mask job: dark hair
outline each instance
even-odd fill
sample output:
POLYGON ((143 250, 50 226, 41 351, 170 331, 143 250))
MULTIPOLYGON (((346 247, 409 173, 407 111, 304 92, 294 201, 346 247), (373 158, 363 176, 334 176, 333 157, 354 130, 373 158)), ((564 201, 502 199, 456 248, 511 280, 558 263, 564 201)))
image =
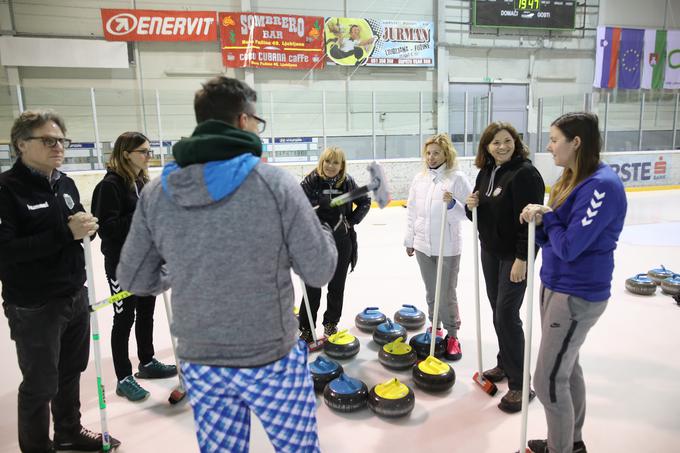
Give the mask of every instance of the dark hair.
POLYGON ((129 159, 125 157, 124 152, 130 152, 134 150, 144 143, 150 141, 145 135, 139 132, 124 132, 115 141, 112 153, 107 164, 107 168, 119 174, 125 181, 128 186, 134 188, 135 181, 139 179, 145 184, 150 180, 146 170, 142 170, 136 174, 129 159))
POLYGON ((11 131, 11 144, 17 155, 21 154, 18 145, 19 141, 25 140, 32 136, 34 130, 41 127, 51 121, 55 123, 60 129, 63 135, 67 132, 64 121, 61 116, 51 110, 25 110, 14 122, 11 131))
POLYGON ((481 136, 475 161, 475 166, 481 169, 490 165, 496 165, 493 157, 488 150, 488 146, 493 140, 496 134, 503 130, 507 131, 511 136, 514 142, 514 151, 511 159, 518 155, 524 158, 528 158, 529 152, 527 147, 523 142, 514 126, 507 122, 496 121, 489 124, 483 132, 481 136))
POLYGON ((236 79, 220 76, 212 79, 203 84, 201 89, 196 92, 194 100, 194 107, 196 119, 198 123, 213 119, 222 121, 232 125, 236 122, 239 116, 243 113, 254 113, 254 107, 250 104, 254 104, 257 100, 256 92, 245 83, 236 79))
POLYGON ((549 201, 551 207, 556 207, 562 204, 574 188, 582 181, 595 172, 600 162, 601 140, 599 128, 599 121, 597 115, 587 112, 574 112, 564 114, 553 121, 551 125, 559 129, 570 143, 578 136, 580 140, 580 145, 575 151, 575 164, 573 169, 565 168, 562 174, 552 188, 549 201))

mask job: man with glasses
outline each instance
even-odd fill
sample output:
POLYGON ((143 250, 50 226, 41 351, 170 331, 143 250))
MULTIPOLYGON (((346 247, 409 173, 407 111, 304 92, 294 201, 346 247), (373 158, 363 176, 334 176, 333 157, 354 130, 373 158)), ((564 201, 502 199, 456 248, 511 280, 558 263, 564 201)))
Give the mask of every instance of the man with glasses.
POLYGON ((160 274, 162 262, 167 266, 172 288, 173 333, 178 339, 177 350, 195 418, 200 449, 204 452, 248 450, 251 410, 260 419, 276 451, 319 452, 316 422, 316 403, 311 379, 307 366, 307 347, 297 341, 297 322, 293 314, 294 294, 290 271, 292 267, 310 286, 321 287, 331 279, 336 268, 337 252, 330 228, 322 227, 295 177, 285 170, 261 162, 262 144, 257 134, 264 129, 264 121, 256 116, 256 93, 246 84, 233 78, 217 77, 205 83, 195 96, 194 107, 198 124, 191 137, 180 141, 173 148, 175 163, 167 164, 160 179, 150 182, 140 197, 116 273, 122 287, 137 294, 156 294, 166 285, 160 274))
MULTIPOLYGON (((84 211, 74 181, 57 169, 63 164, 65 150, 71 142, 63 136, 66 131, 63 119, 51 111, 26 111, 15 120, 11 132, 11 143, 18 157, 13 167, 0 175, 0 275, 4 312, 9 322, 11 339, 16 343, 17 356, 23 379, 18 392, 18 429, 19 445, 22 452, 42 452, 58 450, 98 451, 102 445, 101 434, 90 431, 80 425, 80 375, 86 368, 89 356, 89 316, 84 257, 81 241, 85 236, 94 234, 98 228, 97 219, 84 211), (54 418, 54 443, 49 439, 50 409, 54 418)), ((112 447, 117 447, 121 442, 111 438, 112 447)))

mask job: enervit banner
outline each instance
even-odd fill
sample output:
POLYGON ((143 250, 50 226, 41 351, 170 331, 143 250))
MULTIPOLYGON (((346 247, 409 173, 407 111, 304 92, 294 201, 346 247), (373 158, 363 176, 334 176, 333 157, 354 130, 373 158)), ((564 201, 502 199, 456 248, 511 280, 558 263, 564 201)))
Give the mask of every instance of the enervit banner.
POLYGON ((434 66, 434 27, 433 22, 415 21, 382 20, 372 19, 332 17, 325 20, 325 49, 329 60, 333 63, 346 66, 399 66, 430 67, 434 66))
POLYGON ((212 11, 178 11, 156 10, 122 9, 101 9, 101 14, 105 39, 109 41, 217 41, 217 34, 216 13, 212 11))
POLYGON ((323 50, 323 17, 290 15, 284 14, 221 12, 219 16, 223 62, 224 67, 244 67, 296 69, 324 68, 323 50))

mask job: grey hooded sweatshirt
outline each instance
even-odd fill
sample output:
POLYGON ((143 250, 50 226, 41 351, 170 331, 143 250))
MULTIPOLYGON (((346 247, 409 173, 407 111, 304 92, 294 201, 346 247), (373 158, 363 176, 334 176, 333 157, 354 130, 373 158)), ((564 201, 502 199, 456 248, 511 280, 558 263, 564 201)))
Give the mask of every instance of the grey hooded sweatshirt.
POLYGON ((287 171, 262 163, 252 154, 244 154, 228 160, 189 165, 181 168, 174 163, 165 166, 162 177, 148 184, 141 195, 116 273, 122 288, 137 294, 159 294, 167 285, 172 286, 173 334, 177 339, 178 358, 188 362, 213 366, 238 367, 257 367, 277 360, 288 354, 297 340, 298 324, 293 314, 294 294, 291 278, 291 268, 310 286, 321 287, 332 278, 337 262, 337 250, 331 233, 321 225, 297 181, 287 171), (168 277, 161 279, 161 265, 167 266, 168 277))

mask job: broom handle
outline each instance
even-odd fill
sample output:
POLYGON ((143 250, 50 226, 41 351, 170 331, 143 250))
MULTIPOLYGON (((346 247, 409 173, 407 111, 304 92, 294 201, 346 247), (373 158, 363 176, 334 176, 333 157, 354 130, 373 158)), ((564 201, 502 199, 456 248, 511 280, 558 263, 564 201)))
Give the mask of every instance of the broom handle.
POLYGON ((447 208, 447 204, 442 201, 441 225, 440 232, 440 239, 439 254, 437 262, 436 284, 435 291, 435 297, 433 315, 432 324, 431 341, 429 355, 434 357, 436 338, 437 338, 436 331, 438 323, 438 313, 441 295, 441 284, 443 269, 443 259, 446 222, 447 208))
POLYGON ((316 334, 312 316, 305 283, 300 276, 300 282, 302 287, 303 297, 307 314, 309 325, 314 343, 317 343, 318 340, 316 334))
MULTIPOLYGON (((102 435, 102 449, 105 453, 111 449, 110 438, 107 421, 105 392, 103 384, 102 374, 101 355, 99 341, 99 331, 97 310, 92 310, 90 313, 91 332, 93 341, 93 349, 97 380, 97 385, 100 414, 100 419, 102 435)), ((95 283, 94 279, 93 264, 91 253, 91 242, 90 237, 86 235, 83 239, 83 245, 86 267, 89 305, 92 306, 96 305, 95 283)))
POLYGON ((184 388, 183 381, 183 377, 177 353, 176 340, 172 333, 172 329, 173 317, 171 303, 170 299, 166 291, 162 291, 162 295, 166 312, 166 315, 170 329, 170 336, 172 348, 176 366, 179 376, 180 387, 184 388))
POLYGON ((472 209, 473 233, 474 283, 475 297, 476 332, 477 350, 477 363, 479 376, 481 377, 483 372, 482 357, 481 325, 480 302, 479 279, 479 253, 478 230, 478 221, 477 206, 472 209))
POLYGON ((535 258, 535 219, 528 223, 527 285, 526 294, 526 329, 524 351, 522 398, 522 411, 520 441, 520 452, 525 451, 527 440, 528 404, 529 404, 529 376, 531 357, 532 327, 533 307, 534 268, 535 258))

